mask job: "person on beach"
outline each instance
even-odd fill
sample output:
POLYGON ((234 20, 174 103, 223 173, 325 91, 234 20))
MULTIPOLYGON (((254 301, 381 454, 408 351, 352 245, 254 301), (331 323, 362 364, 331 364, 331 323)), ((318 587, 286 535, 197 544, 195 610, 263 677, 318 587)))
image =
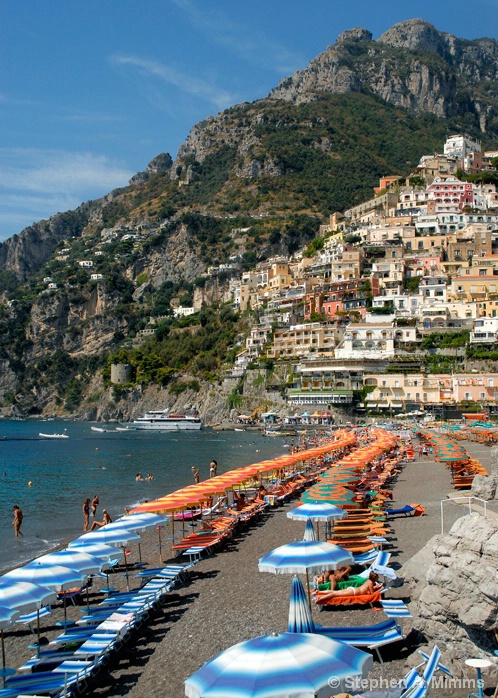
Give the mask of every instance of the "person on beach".
POLYGON ((112 519, 108 513, 107 510, 103 509, 103 518, 102 522, 94 521, 90 530, 91 531, 104 526, 107 524, 112 523, 112 519))
POLYGON ((216 477, 217 473, 217 461, 213 459, 210 464, 210 473, 209 477, 211 478, 216 477))
POLYGON ((98 505, 99 503, 99 499, 98 495, 95 495, 91 503, 91 511, 92 517, 94 517, 95 518, 97 510, 98 505))
POLYGON ((82 509, 84 520, 83 526, 83 530, 85 533, 88 529, 89 522, 90 508, 90 499, 88 498, 84 501, 82 509))
POLYGON ((195 484, 199 484, 200 480, 200 471, 197 467, 197 469, 193 466, 192 465, 192 470, 195 484))
POLYGON ((238 493, 234 491, 234 497, 236 504, 235 509, 236 507, 236 511, 242 511, 246 505, 246 497, 244 493, 242 493, 238 494, 238 493))
POLYGON ((344 589, 337 589, 328 591, 320 592, 319 600, 325 600, 341 596, 351 596, 368 595, 373 594, 375 590, 375 586, 378 581, 378 574, 371 572, 368 579, 359 587, 349 586, 344 589))
POLYGON ((14 531, 16 539, 20 535, 23 538, 23 534, 20 529, 23 519, 23 514, 21 510, 18 505, 14 505, 13 509, 14 511, 14 519, 12 523, 14 527, 14 531))

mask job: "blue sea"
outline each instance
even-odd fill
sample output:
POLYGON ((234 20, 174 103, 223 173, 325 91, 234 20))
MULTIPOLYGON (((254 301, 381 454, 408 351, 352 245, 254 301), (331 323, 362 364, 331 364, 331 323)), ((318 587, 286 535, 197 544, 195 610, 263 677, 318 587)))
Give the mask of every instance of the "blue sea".
POLYGON ((82 505, 84 500, 98 494, 100 501, 96 519, 101 520, 102 508, 106 508, 114 519, 123 514, 124 509, 146 500, 152 500, 193 482, 191 466, 200 468, 201 479, 208 478, 210 460, 218 460, 218 473, 286 453, 285 439, 264 437, 258 432, 217 432, 207 429, 199 432, 183 433, 122 432, 98 433, 91 430, 91 424, 62 421, 11 420, 0 419, 0 570, 22 563, 81 533, 83 524, 82 505), (22 527, 24 538, 15 539, 12 525, 14 504, 19 505, 25 515, 22 527), (65 431, 69 439, 44 439, 38 433, 61 433, 65 431), (155 480, 138 482, 134 479, 139 471, 145 477, 150 471, 155 480))

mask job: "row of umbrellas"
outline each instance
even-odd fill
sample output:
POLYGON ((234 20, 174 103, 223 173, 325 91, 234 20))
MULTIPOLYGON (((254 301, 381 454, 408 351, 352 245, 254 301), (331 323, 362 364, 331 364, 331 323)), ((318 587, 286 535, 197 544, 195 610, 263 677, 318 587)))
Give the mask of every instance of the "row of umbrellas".
POLYGON ((4 632, 21 614, 37 612, 37 628, 38 642, 40 637, 39 612, 41 608, 57 600, 57 592, 62 592, 64 607, 64 623, 67 624, 66 607, 66 590, 75 585, 86 585, 89 575, 97 574, 107 569, 111 560, 116 560, 124 555, 124 546, 131 542, 140 542, 140 536, 133 532, 151 527, 156 527, 166 522, 166 517, 157 515, 144 514, 127 516, 103 527, 96 531, 84 534, 72 542, 67 549, 44 555, 29 563, 0 576, 0 630, 2 650, 2 674, 4 678, 13 670, 6 669, 4 632))
POLYGON ((354 443, 356 437, 352 434, 345 431, 337 434, 336 440, 325 445, 292 454, 286 454, 277 458, 263 461, 229 471, 200 483, 189 485, 159 499, 141 504, 134 509, 132 513, 157 512, 175 512, 204 502, 211 496, 221 494, 234 487, 239 486, 248 481, 263 474, 284 469, 306 460, 323 456, 329 453, 354 443))

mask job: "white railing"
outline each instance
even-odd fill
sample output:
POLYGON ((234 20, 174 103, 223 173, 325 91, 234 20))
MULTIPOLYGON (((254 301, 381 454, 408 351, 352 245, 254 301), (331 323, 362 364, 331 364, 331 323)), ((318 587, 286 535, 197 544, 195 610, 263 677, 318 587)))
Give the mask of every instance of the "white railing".
POLYGON ((483 502, 484 506, 484 516, 488 515, 487 514, 487 504, 486 500, 472 496, 468 495, 463 495, 458 497, 441 500, 440 508, 441 514, 441 534, 444 534, 444 508, 443 506, 445 502, 455 502, 462 505, 462 499, 467 501, 467 505, 469 509, 469 514, 473 513, 472 512, 472 500, 483 502))

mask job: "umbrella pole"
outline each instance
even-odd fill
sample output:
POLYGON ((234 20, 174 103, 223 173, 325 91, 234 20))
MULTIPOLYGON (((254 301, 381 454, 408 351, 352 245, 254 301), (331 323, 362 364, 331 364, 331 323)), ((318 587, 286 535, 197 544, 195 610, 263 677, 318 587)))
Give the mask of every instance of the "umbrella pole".
POLYGON ((2 656, 3 679, 3 685, 5 689, 6 681, 6 674, 5 670, 6 668, 5 647, 4 636, 4 632, 3 627, 0 631, 1 638, 2 656))
POLYGON ((159 549, 159 564, 162 565, 162 550, 161 531, 161 526, 159 526, 158 529, 159 549))
POLYGON ((306 569, 307 592, 308 597, 309 609, 310 607, 310 612, 312 611, 311 600, 310 589, 310 585, 308 569, 306 569))
POLYGON ((124 556, 125 572, 126 581, 127 587, 127 591, 129 591, 129 578, 127 561, 126 552, 125 548, 123 548, 124 552, 124 556))
POLYGON ((39 610, 37 607, 37 637, 38 651, 39 653, 40 639, 40 625, 39 610))
POLYGON ((67 604, 66 593, 63 589, 63 596, 64 616, 64 626, 67 627, 67 604))
POLYGON ((140 542, 138 543, 139 561, 140 567, 142 567, 142 563, 141 548, 140 542))

